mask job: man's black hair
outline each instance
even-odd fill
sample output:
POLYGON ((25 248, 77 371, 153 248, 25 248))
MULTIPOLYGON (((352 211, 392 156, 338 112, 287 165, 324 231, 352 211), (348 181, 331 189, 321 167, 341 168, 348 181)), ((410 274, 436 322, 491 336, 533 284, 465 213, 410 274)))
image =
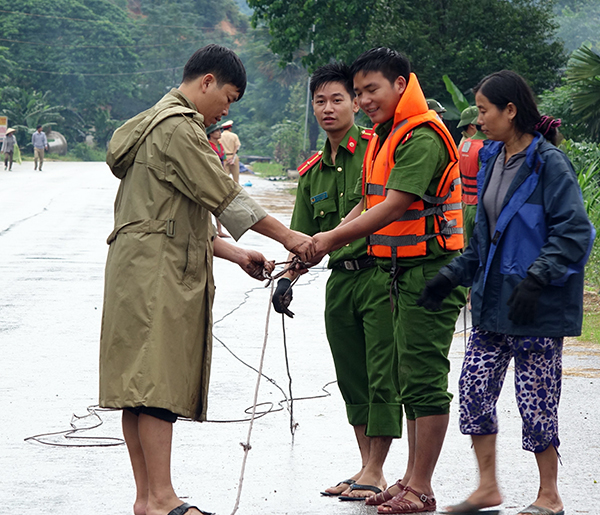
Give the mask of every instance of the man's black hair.
POLYGON ((349 94, 351 99, 355 98, 355 93, 353 87, 353 77, 350 70, 350 67, 341 62, 334 62, 320 67, 314 71, 311 77, 310 86, 311 98, 313 98, 317 89, 326 84, 336 82, 341 83, 349 94))
POLYGON ((358 73, 381 72, 388 81, 393 84, 399 76, 404 77, 408 84, 411 71, 410 63, 407 57, 397 51, 384 47, 378 47, 367 51, 360 55, 354 62, 351 67, 351 73, 353 78, 358 73))
POLYGON ((504 111, 509 103, 513 103, 516 107, 517 111, 514 121, 515 127, 520 134, 533 134, 536 124, 540 121, 541 117, 537 107, 533 93, 526 81, 518 73, 508 70, 502 70, 502 71, 491 74, 483 79, 472 89, 476 95, 479 91, 484 96, 501 111, 504 111))
POLYGON ((218 85, 221 87, 226 84, 230 84, 237 88, 239 95, 238 101, 242 98, 247 84, 246 73, 243 63, 237 55, 231 50, 225 47, 214 44, 210 44, 196 51, 189 59, 184 68, 182 82, 189 82, 203 75, 210 73, 216 77, 218 85))
POLYGON ((36 130, 42 128, 42 125, 38 125, 36 128, 36 130))

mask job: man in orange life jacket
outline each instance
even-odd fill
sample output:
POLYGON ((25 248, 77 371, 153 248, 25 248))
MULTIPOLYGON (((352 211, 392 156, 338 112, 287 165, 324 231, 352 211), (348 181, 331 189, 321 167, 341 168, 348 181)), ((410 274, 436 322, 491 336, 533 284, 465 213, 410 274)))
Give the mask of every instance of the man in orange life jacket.
POLYGON ((409 452, 407 469, 402 479, 379 496, 369 499, 369 504, 379 504, 378 513, 410 513, 435 510, 436 504, 431 483, 431 478, 444 441, 452 396, 447 390, 449 366, 447 357, 460 308, 465 302, 464 290, 455 290, 445 301, 440 312, 431 313, 415 303, 426 283, 438 270, 453 259, 463 247, 461 196, 457 149, 447 129, 435 112, 429 109, 416 76, 410 72, 410 64, 404 56, 388 48, 376 48, 363 53, 351 66, 359 105, 375 125, 375 132, 365 155, 362 185, 363 199, 336 229, 315 235, 317 254, 314 261, 358 238, 367 237, 369 254, 375 256, 379 267, 389 273, 390 297, 393 303, 394 335, 398 356, 399 389, 407 420, 409 452))
MULTIPOLYGON (((344 501, 359 501, 386 488, 383 467, 392 439, 401 436, 401 407, 395 377, 392 319, 386 287, 387 278, 377 267, 376 258, 369 256, 365 239, 361 238, 331 253, 328 264, 331 272, 326 289, 325 326, 335 365, 337 381, 345 403, 348 421, 353 427, 362 463, 357 473, 321 493, 327 496, 337 496, 344 501)), ((360 179, 362 163, 373 130, 364 130, 354 124, 354 116, 358 111, 350 68, 340 63, 330 63, 315 70, 309 83, 315 117, 327 136, 324 147, 299 167, 300 178, 290 228, 311 235, 335 228, 363 197, 355 188, 360 179)), ((292 312, 287 309, 292 299, 291 281, 296 274, 288 271, 279 281, 273 297, 275 311, 292 316, 292 312)))
POLYGON ((479 170, 479 152, 483 146, 484 140, 488 139, 478 128, 476 124, 479 113, 477 106, 470 106, 462 111, 458 128, 465 127, 463 134, 465 135, 459 146, 459 165, 461 177, 462 189, 463 217, 463 223, 465 235, 465 248, 472 235, 477 207, 477 174, 479 170))

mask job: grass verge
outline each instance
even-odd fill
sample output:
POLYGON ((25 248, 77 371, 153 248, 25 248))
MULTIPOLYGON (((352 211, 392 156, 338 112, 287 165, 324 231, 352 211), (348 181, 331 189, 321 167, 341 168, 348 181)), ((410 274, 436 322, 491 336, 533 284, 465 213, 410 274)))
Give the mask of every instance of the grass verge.
POLYGON ((582 332, 581 336, 578 337, 578 340, 600 344, 600 313, 584 313, 582 332))
POLYGON ((252 171, 257 175, 261 177, 279 177, 285 175, 285 171, 283 167, 277 163, 273 163, 255 162, 251 164, 252 171))

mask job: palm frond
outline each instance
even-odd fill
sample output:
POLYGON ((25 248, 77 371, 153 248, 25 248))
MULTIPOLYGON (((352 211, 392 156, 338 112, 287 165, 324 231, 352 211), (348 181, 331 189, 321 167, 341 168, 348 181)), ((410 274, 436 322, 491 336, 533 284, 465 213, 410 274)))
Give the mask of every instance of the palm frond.
POLYGON ((567 68, 567 76, 569 82, 574 83, 593 79, 596 77, 600 77, 600 55, 587 46, 584 45, 572 52, 567 68))

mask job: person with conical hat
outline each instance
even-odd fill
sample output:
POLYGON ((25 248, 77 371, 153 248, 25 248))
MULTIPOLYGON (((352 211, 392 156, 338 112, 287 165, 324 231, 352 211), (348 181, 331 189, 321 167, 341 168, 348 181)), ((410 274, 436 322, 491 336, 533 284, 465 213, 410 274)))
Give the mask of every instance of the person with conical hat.
POLYGON ((6 132, 5 137, 2 144, 1 151, 4 155, 4 170, 12 171, 13 158, 13 154, 15 149, 16 143, 16 139, 14 134, 17 131, 13 128, 8 128, 6 132))

